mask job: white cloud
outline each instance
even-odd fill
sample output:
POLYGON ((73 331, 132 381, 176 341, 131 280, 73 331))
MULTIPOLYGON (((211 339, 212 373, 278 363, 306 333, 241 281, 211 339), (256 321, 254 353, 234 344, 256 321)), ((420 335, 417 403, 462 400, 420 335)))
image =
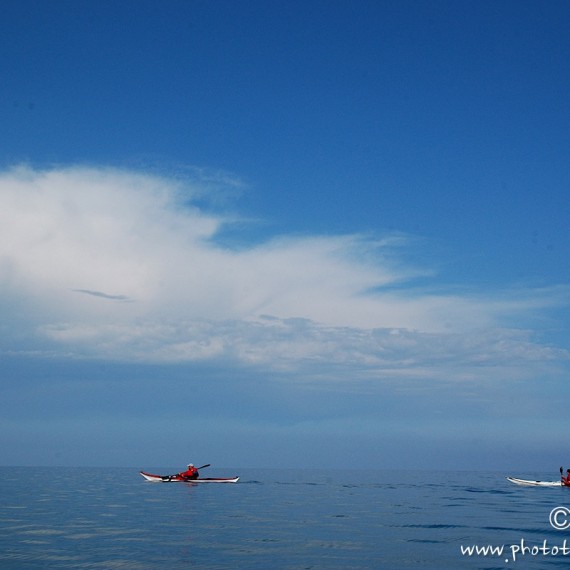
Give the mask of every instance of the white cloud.
POLYGON ((228 220, 192 205, 193 195, 203 199, 203 190, 181 182, 144 174, 99 168, 72 168, 46 171, 18 168, 0 174, 0 286, 5 344, 9 336, 11 350, 59 350, 85 356, 144 361, 191 361, 218 358, 288 369, 301 362, 317 365, 353 366, 386 374, 401 370, 420 372, 439 369, 436 360, 470 362, 492 358, 502 361, 516 358, 550 361, 567 355, 533 344, 528 336, 503 330, 512 319, 523 324, 533 311, 565 303, 566 290, 531 291, 483 296, 423 292, 409 287, 410 279, 428 273, 397 261, 398 248, 406 245, 405 237, 395 236, 375 240, 356 235, 296 237, 281 236, 267 242, 236 250, 221 247, 214 238, 228 220), (485 331, 501 329, 502 349, 496 350, 498 340, 485 331), (469 343, 473 343, 473 354, 469 356, 469 343))

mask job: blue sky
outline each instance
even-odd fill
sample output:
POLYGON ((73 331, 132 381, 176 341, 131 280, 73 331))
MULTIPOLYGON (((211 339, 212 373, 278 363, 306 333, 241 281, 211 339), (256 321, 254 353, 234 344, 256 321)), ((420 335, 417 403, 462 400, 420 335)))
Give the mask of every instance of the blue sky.
POLYGON ((120 465, 141 467, 209 462, 220 466, 303 467, 554 469, 568 460, 555 433, 564 433, 569 371, 570 243, 569 239, 570 5, 566 2, 343 1, 31 2, 4 2, 0 31, 0 125, 0 441, 5 465, 120 465))

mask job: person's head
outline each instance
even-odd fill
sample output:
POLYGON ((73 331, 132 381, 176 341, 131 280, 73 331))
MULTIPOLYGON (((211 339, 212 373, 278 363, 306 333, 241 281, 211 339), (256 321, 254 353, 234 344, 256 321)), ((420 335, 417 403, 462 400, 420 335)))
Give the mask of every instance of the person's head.
POLYGON ((189 465, 188 463, 188 468, 190 468, 194 467, 194 466, 191 462, 189 465))

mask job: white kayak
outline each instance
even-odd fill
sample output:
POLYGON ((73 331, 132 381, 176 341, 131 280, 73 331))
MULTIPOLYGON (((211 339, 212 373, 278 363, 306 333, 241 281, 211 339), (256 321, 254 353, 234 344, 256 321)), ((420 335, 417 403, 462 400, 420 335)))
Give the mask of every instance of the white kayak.
POLYGON ((166 476, 156 475, 140 471, 140 475, 144 477, 147 481, 156 482, 185 482, 194 484, 195 483, 237 483, 240 477, 226 478, 207 478, 187 479, 183 478, 178 475, 168 475, 166 476))
POLYGON ((520 479, 512 477, 506 477, 507 480, 517 485, 524 486, 552 487, 561 487, 562 485, 561 481, 544 481, 528 480, 520 479))

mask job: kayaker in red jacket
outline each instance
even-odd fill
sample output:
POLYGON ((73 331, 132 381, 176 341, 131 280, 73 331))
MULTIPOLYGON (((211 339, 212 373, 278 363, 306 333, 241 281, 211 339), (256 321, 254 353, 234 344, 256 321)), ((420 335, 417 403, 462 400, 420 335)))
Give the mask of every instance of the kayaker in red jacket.
POLYGON ((561 481, 562 485, 566 486, 570 486, 570 469, 567 469, 567 474, 565 478, 563 475, 563 470, 561 466, 560 470, 561 474, 561 481))
POLYGON ((178 474, 178 476, 182 478, 182 479, 189 480, 196 479, 199 477, 199 473, 197 468, 192 464, 188 464, 187 469, 187 470, 178 474))

